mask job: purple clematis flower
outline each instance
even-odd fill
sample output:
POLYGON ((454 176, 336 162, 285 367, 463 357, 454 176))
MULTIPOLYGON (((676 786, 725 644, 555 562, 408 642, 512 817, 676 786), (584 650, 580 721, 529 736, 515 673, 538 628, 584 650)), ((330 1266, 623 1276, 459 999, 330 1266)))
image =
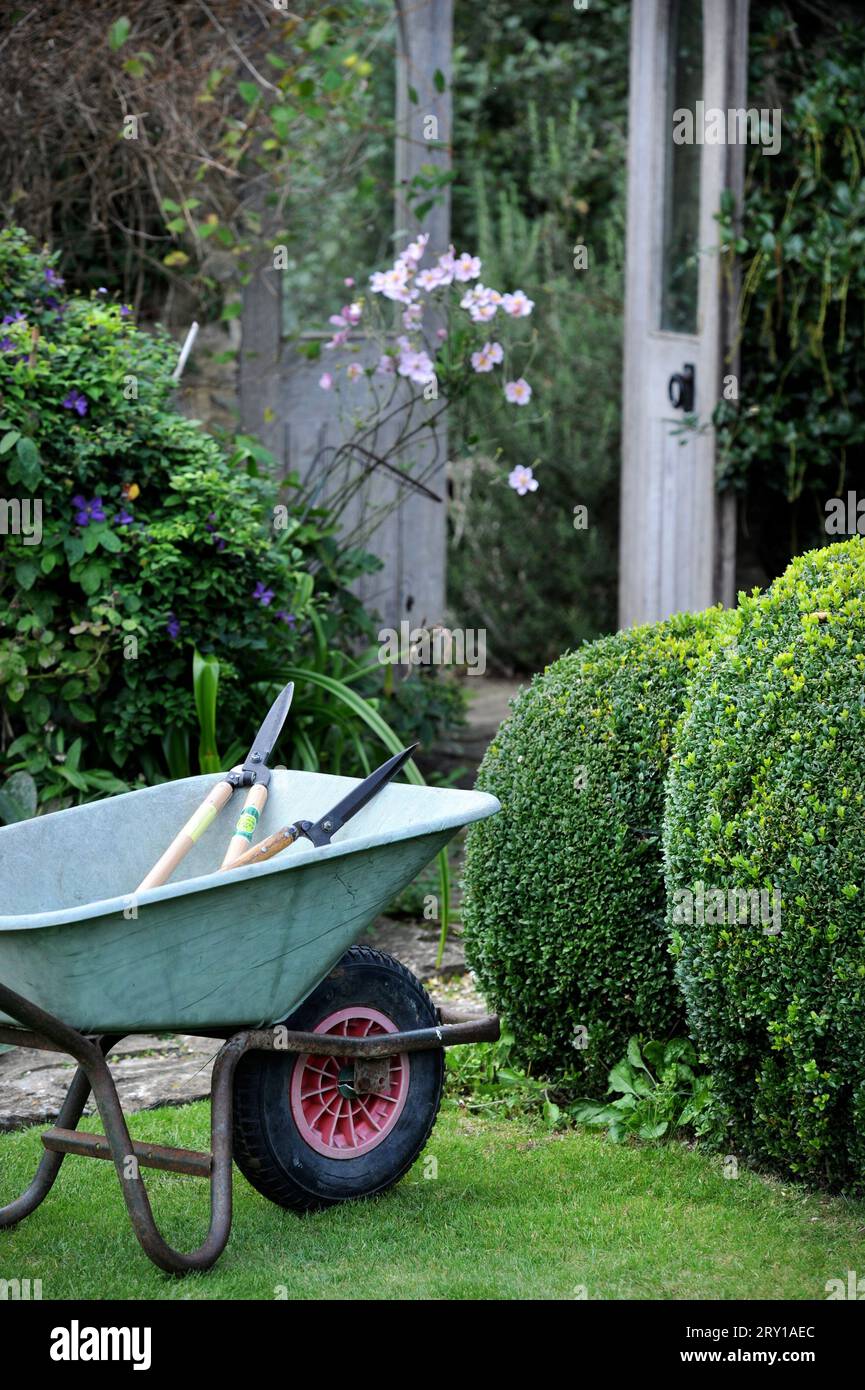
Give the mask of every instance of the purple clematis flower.
POLYGON ((4 325, 26 320, 26 315, 20 310, 13 315, 7 315, 1 320, 4 325))
POLYGON ((127 305, 121 305, 120 308, 120 314, 122 317, 126 317, 132 314, 133 311, 131 306, 127 305))
POLYGON ((64 279, 54 268, 49 266, 44 271, 45 278, 49 285, 56 287, 62 287, 65 283, 64 279))
POLYGON ((5 335, 0 341, 0 351, 7 352, 13 349, 15 345, 12 339, 5 335))
POLYGON ((72 504, 75 509, 75 523, 82 527, 89 525, 91 521, 102 522, 106 520, 106 516, 103 507, 102 499, 99 495, 88 502, 82 495, 78 494, 72 498, 72 504))
POLYGON ((271 603, 274 597, 274 591, 266 587, 260 580, 256 585, 252 595, 253 598, 259 601, 262 605, 267 606, 271 603))
POLYGON ((166 629, 172 640, 177 640, 181 631, 181 624, 172 611, 168 616, 168 620, 166 624, 166 629))
POLYGON ((126 526, 130 525, 134 522, 134 518, 132 514, 128 512, 125 508, 121 508, 121 509, 114 518, 114 523, 121 526, 126 526))
POLYGON ((205 528, 211 535, 212 542, 218 551, 223 551, 226 547, 227 541, 219 535, 214 524, 216 520, 216 514, 211 512, 207 523, 205 523, 205 528))
POLYGON ((296 624, 296 616, 285 610, 278 610, 275 616, 280 620, 293 628, 296 624))
POLYGON ((76 388, 72 388, 62 403, 63 407, 75 411, 78 415, 82 417, 87 414, 88 408, 88 402, 86 396, 79 392, 76 388))

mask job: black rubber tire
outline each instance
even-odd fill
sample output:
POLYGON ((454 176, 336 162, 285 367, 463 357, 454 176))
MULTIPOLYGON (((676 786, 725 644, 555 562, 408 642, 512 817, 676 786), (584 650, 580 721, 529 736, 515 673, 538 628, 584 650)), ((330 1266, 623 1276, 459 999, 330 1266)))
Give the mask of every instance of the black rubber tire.
MULTIPOLYGON (((298 1057, 285 1053, 249 1052, 242 1058, 235 1077, 234 1156, 239 1169, 254 1188, 279 1206, 301 1212, 319 1210, 338 1203, 376 1196, 397 1183, 424 1149, 439 1111, 444 1077, 444 1051, 440 1049, 408 1054, 410 1071, 408 1092, 400 1117, 389 1134, 374 1149, 351 1159, 331 1159, 312 1148, 297 1130, 289 1099, 291 1080, 298 1057)), ((433 1003, 416 977, 392 956, 365 946, 353 946, 330 974, 284 1024, 291 1029, 311 1031, 332 1012, 353 1005, 378 1009, 403 1030, 434 1026, 438 1021, 433 1003)))

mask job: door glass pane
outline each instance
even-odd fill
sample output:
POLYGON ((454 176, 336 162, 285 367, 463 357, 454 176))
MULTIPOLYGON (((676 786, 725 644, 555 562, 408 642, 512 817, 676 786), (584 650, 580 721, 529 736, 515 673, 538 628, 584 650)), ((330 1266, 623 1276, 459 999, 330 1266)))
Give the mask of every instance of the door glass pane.
POLYGON ((691 112, 696 136, 697 102, 703 95, 703 29, 701 0, 671 0, 667 84, 667 109, 664 136, 666 151, 664 224, 660 326, 663 330, 685 333, 697 333, 701 145, 695 142, 679 144, 673 142, 674 112, 684 110, 691 112))

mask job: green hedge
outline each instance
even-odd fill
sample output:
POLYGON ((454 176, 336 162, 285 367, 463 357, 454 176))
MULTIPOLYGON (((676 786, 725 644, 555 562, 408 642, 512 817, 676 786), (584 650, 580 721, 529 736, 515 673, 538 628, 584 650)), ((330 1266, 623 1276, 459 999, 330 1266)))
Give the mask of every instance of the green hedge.
POLYGON ((603 1094, 609 1070, 624 1052, 631 1034, 661 1039, 682 1029, 683 1014, 665 938, 661 837, 664 783, 674 729, 691 676, 726 628, 726 615, 715 609, 606 637, 559 658, 522 693, 486 754, 477 785, 501 798, 502 813, 472 828, 468 838, 464 913, 467 953, 485 991, 513 1028, 522 1057, 579 1094, 603 1094))
POLYGON ((865 1189, 865 588, 865 543, 860 538, 801 556, 764 595, 741 598, 738 641, 719 654, 697 683, 671 768, 665 835, 670 917, 691 1030, 714 1073, 716 1093, 728 1119, 731 1147, 804 1176, 865 1189), (739 905, 744 921, 735 921, 735 904, 724 899, 689 914, 684 892, 696 893, 698 883, 717 889, 759 889, 780 894, 780 922, 739 905))

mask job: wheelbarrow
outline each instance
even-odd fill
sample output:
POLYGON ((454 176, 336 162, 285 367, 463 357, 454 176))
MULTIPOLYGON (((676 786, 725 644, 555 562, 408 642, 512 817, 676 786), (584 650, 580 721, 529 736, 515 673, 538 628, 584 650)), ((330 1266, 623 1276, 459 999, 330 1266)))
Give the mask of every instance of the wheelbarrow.
MULTIPOLYGON (((301 840, 277 858, 220 874, 221 836, 201 839, 183 863, 183 879, 131 896, 171 828, 190 816, 217 778, 188 778, 0 828, 0 905, 15 905, 16 914, 0 916, 0 1042, 70 1055, 79 1064, 54 1127, 41 1136, 45 1151, 29 1189, 0 1211, 0 1227, 12 1226, 34 1211, 48 1195, 66 1154, 113 1160, 135 1235, 152 1262, 173 1275, 212 1267, 228 1243, 232 1217, 232 1161, 259 1192, 281 1207, 306 1212, 384 1192, 410 1168, 427 1142, 441 1102, 445 1046, 498 1038, 497 1017, 459 1018, 435 1006, 418 980, 392 956, 355 943, 363 931, 463 825, 498 811, 496 798, 480 793, 391 783, 324 847, 301 840), (211 1073, 211 1149, 209 1153, 132 1141, 106 1057, 122 1037, 145 1032, 192 1034, 224 1040, 211 1073), (147 1167, 206 1178, 210 1181, 210 1227, 204 1243, 188 1254, 171 1248, 156 1226, 140 1170, 147 1167), (76 1128, 92 1090, 105 1134, 84 1134, 76 1128)), ((357 784, 352 779, 293 771, 275 771, 260 829, 265 836, 299 812, 316 818, 357 784)))

